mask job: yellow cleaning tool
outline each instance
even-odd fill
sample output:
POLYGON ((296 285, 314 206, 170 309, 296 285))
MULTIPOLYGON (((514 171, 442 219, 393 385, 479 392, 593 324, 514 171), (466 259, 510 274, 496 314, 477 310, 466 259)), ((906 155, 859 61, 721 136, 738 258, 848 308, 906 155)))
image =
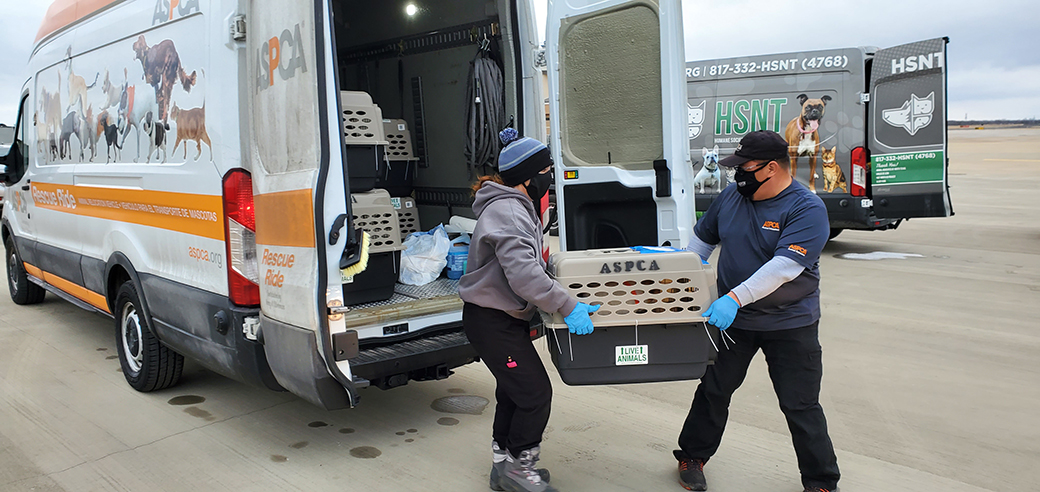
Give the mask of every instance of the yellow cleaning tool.
POLYGON ((369 257, 370 237, 368 233, 362 231, 360 249, 357 262, 345 268, 341 269, 341 272, 344 277, 351 278, 363 272, 367 269, 369 257))

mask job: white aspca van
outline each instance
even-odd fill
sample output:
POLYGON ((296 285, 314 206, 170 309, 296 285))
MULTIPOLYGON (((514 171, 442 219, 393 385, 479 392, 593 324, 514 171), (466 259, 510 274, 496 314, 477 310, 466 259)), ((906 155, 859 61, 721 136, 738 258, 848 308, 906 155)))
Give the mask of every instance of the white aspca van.
MULTIPOLYGON (((363 386, 394 387, 415 380, 447 378, 452 368, 477 360, 462 331, 457 282, 443 277, 422 288, 395 284, 400 239, 373 229, 373 252, 364 273, 348 279, 340 271, 360 261, 360 227, 405 228, 405 217, 424 231, 456 215, 471 216, 469 186, 476 172, 493 171, 493 161, 467 165, 466 140, 495 138, 499 129, 468 124, 467 113, 499 101, 498 112, 528 135, 544 138, 543 108, 532 6, 523 0, 459 0, 448 2, 329 0, 55 0, 41 26, 27 67, 14 146, 4 159, 3 180, 9 187, 1 222, 10 291, 16 304, 39 303, 47 292, 114 318, 120 359, 128 383, 143 392, 175 385, 186 356, 227 377, 278 390, 287 390, 328 409, 354 406, 363 386), (476 101, 467 95, 470 64, 479 48, 499 66, 495 96, 476 101), (400 211, 371 212, 390 203, 400 211), (385 296, 369 294, 387 285, 385 296)), ((548 52, 555 107, 553 144, 565 250, 633 244, 684 244, 690 235, 693 208, 684 116, 671 101, 684 98, 681 14, 678 0, 612 0, 555 3, 550 7, 548 52)))

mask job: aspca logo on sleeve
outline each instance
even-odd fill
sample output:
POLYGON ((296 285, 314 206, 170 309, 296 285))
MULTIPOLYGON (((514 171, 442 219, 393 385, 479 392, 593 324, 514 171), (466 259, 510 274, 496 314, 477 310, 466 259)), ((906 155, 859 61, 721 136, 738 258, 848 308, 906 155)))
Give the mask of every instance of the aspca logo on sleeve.
POLYGON ((277 75, 283 82, 293 78, 297 73, 297 69, 301 72, 308 72, 305 60, 303 39, 300 24, 296 24, 293 30, 285 29, 280 36, 272 37, 261 46, 257 54, 257 68, 256 79, 258 92, 274 85, 277 75))
POLYGON ((764 229, 774 231, 780 231, 780 226, 778 222, 772 221, 765 221, 763 225, 762 224, 762 229, 764 229))
POLYGON ((804 248, 800 246, 792 244, 788 248, 788 250, 796 253, 804 257, 805 256, 807 255, 808 251, 804 248))
POLYGON ((634 270, 639 271, 656 271, 661 269, 655 261, 637 260, 639 261, 627 261, 623 262, 603 263, 599 274, 604 274, 630 272, 634 270))
POLYGON ((171 21, 176 17, 183 17, 192 13, 201 12, 199 0, 156 0, 152 23, 153 26, 171 21))

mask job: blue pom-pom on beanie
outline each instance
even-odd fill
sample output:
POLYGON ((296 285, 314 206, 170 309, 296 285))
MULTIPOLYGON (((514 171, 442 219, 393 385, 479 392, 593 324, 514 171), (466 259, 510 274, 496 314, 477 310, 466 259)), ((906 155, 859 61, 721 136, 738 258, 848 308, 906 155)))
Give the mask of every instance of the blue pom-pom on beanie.
POLYGON ((507 145, 511 143, 519 138, 519 134, 517 130, 513 128, 506 128, 499 133, 499 137, 503 145, 507 145))

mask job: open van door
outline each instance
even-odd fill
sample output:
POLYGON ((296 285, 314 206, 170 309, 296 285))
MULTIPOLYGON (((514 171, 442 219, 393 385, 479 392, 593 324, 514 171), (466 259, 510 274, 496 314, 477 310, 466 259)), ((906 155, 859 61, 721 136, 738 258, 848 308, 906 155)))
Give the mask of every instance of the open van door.
MULTIPOLYGON (((250 170, 255 204, 255 267, 243 263, 243 276, 259 286, 260 336, 269 364, 279 384, 300 397, 329 409, 353 406, 358 399, 347 359, 357 344, 329 309, 342 303, 340 268, 356 261, 357 242, 351 218, 344 157, 329 0, 278 2, 251 0, 245 20, 248 97, 248 136, 246 168, 250 170)), ((229 243, 233 250, 237 242, 247 249, 251 246, 248 229, 234 222, 229 212, 229 243)), ((225 178, 225 197, 231 182, 244 179, 233 170, 225 178)), ((228 278, 234 292, 235 278, 228 278)))
POLYGON ((681 5, 679 0, 571 0, 550 2, 546 27, 550 102, 551 148, 555 169, 561 250, 582 250, 641 245, 668 245, 680 247, 688 242, 694 222, 692 169, 689 161, 685 105, 677 103, 686 99, 681 5))
POLYGON ((937 38, 880 50, 875 55, 871 70, 868 137, 871 160, 871 182, 874 214, 880 218, 946 217, 953 214, 948 187, 946 64, 947 38, 937 38))

